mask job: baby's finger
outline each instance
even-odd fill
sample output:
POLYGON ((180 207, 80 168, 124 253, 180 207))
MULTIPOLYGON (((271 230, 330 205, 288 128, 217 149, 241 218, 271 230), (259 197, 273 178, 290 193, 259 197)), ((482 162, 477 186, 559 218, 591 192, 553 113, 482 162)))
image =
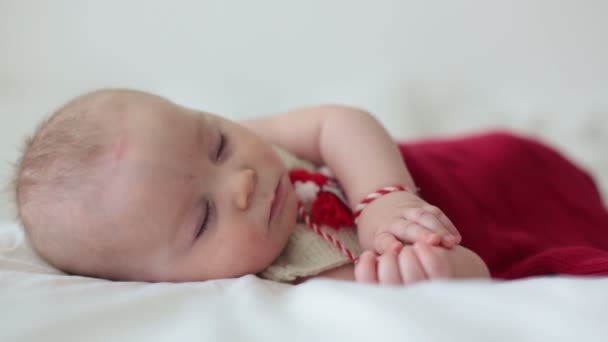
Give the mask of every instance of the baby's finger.
POLYGON ((438 218, 443 224, 450 232, 455 238, 455 244, 459 244, 461 242, 462 238, 461 234, 449 218, 448 218, 442 211, 438 217, 438 218))
POLYGON ((425 241, 432 245, 437 245, 442 242, 445 247, 452 248, 458 241, 459 233, 455 227, 437 206, 427 205, 420 208, 411 209, 404 212, 404 217, 409 220, 415 222, 440 236, 432 240, 425 241))
POLYGON ((430 213, 424 213, 417 222, 419 224, 431 231, 437 234, 438 238, 437 240, 431 240, 426 242, 432 245, 438 245, 441 241, 447 247, 449 248, 456 244, 456 238, 444 224, 439 218, 430 213))
POLYGON ((379 254, 383 254, 389 251, 393 251, 397 253, 403 245, 399 240, 389 232, 383 232, 377 233, 377 234, 374 240, 374 248, 379 254))
POLYGON ((421 265, 417 255, 412 246, 405 246, 401 251, 398 258, 399 266, 403 283, 406 284, 410 284, 424 280, 428 278, 421 265))
POLYGON ((442 210, 437 207, 433 205, 427 205, 425 208, 426 211, 430 213, 438 219, 442 224, 445 229, 452 235, 457 238, 457 242, 459 243, 461 237, 459 232, 455 226, 442 210))
POLYGON ((380 284, 397 285, 403 284, 400 273, 399 266, 396 253, 390 251, 385 253, 378 257, 378 264, 377 268, 378 272, 378 281, 380 284))
POLYGON ((409 242, 413 243, 419 241, 424 241, 430 244, 436 245, 441 242, 441 236, 438 235, 414 221, 402 220, 397 220, 389 229, 389 231, 402 242, 409 242))
POLYGON ((446 278, 450 277, 450 269, 447 260, 435 253, 434 249, 440 248, 442 247, 434 247, 424 243, 416 243, 413 247, 423 268, 429 279, 433 279, 446 278))
POLYGON ((364 251, 360 256, 355 266, 354 273, 356 281, 363 283, 375 284, 378 282, 377 273, 377 265, 376 254, 371 251, 364 251))

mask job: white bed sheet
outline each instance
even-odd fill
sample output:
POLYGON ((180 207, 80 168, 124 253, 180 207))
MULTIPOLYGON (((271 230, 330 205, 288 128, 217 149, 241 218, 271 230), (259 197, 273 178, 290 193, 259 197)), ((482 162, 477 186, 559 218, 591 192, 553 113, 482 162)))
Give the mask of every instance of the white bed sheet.
POLYGON ((403 288, 379 287, 339 281, 315 280, 296 286, 274 283, 250 275, 237 279, 182 284, 115 282, 64 275, 41 262, 28 247, 18 226, 13 223, 2 223, 0 229, 0 341, 229 341, 236 340, 259 341, 382 341, 604 341, 608 340, 606 317, 608 310, 608 279, 540 278, 509 282, 472 281, 427 283, 403 288))

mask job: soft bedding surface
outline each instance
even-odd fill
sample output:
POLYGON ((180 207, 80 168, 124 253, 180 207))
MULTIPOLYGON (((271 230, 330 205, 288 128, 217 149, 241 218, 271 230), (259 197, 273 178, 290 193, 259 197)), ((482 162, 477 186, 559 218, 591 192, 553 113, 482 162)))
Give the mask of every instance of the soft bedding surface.
POLYGON ((237 279, 184 284, 116 282, 64 275, 44 264, 29 249, 18 226, 12 223, 0 223, 0 230, 0 341, 216 341, 244 340, 253 341, 310 341, 314 340, 353 341, 407 340, 412 341, 605 341, 608 337, 605 315, 608 304, 608 279, 556 278, 537 278, 508 282, 470 281, 466 282, 435 282, 400 288, 380 287, 326 280, 315 280, 296 286, 273 283, 250 275, 237 279))

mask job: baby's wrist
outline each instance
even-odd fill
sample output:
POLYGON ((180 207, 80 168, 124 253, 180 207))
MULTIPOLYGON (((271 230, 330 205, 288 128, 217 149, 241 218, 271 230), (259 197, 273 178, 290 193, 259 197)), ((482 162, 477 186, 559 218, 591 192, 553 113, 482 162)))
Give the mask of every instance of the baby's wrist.
POLYGON ((365 197, 355 208, 353 214, 355 225, 358 235, 360 245, 365 250, 375 250, 375 240, 378 232, 381 228, 381 224, 377 223, 383 220, 384 215, 381 209, 379 214, 378 209, 386 206, 386 200, 390 203, 394 201, 393 197, 398 196, 403 196, 406 194, 417 196, 414 192, 409 191, 409 188, 402 185, 396 185, 394 186, 381 188, 365 197))
POLYGON ((359 203, 355 208, 353 212, 354 220, 356 226, 359 222, 359 218, 367 206, 371 203, 384 196, 394 192, 405 191, 410 191, 410 189, 401 184, 397 184, 377 189, 376 191, 372 192, 362 199, 359 203))

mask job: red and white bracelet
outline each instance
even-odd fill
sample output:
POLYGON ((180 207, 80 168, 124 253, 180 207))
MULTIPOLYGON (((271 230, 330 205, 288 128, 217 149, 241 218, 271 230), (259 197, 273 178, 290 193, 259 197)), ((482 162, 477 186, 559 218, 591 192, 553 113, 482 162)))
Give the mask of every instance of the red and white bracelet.
POLYGON ((373 192, 368 195, 359 203, 355 209, 354 216, 354 221, 357 225, 359 218, 360 214, 367 205, 380 197, 393 192, 400 191, 407 191, 406 187, 401 185, 396 185, 392 186, 389 186, 381 188, 373 192))
MULTIPOLYGON (((324 231, 316 224, 312 221, 309 214, 305 210, 301 203, 298 203, 298 212, 305 222, 311 229, 325 240, 331 243, 335 246, 351 260, 353 261, 357 259, 351 251, 338 240, 336 239, 330 234, 324 231)), ((358 217, 366 206, 378 198, 387 194, 398 191, 407 191, 407 187, 400 185, 395 185, 393 186, 383 187, 368 195, 358 204, 353 215, 355 224, 358 222, 358 217)))

